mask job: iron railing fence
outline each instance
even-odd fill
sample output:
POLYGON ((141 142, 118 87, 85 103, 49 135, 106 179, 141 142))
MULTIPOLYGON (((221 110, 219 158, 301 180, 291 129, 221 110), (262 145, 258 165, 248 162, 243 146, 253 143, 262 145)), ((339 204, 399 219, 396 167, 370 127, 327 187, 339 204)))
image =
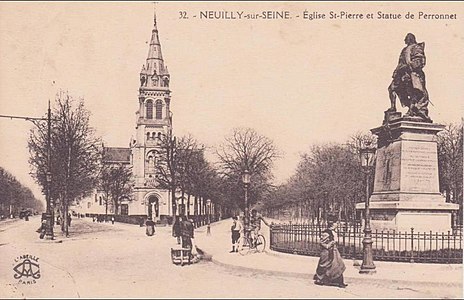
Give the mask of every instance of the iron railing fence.
MULTIPOLYGON (((408 232, 393 231, 373 231, 372 234, 374 260, 405 262, 436 263, 457 263, 462 264, 463 260, 462 235, 462 230, 454 230, 446 232, 415 232, 413 228, 408 232)), ((311 224, 272 224, 270 231, 270 248, 275 251, 312 256, 319 256, 320 252, 319 239, 320 234, 324 227, 311 224)), ((359 226, 343 226, 335 230, 338 249, 343 258, 358 259, 362 259, 363 253, 363 246, 362 242, 364 234, 359 226)))

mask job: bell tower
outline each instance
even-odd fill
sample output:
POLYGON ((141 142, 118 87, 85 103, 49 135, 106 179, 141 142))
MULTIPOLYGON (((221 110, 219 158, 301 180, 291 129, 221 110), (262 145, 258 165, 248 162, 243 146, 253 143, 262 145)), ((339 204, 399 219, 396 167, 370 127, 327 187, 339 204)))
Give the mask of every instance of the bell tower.
POLYGON ((133 175, 135 180, 134 193, 136 202, 139 202, 138 209, 139 214, 147 214, 150 218, 150 213, 156 212, 157 216, 153 215, 154 220, 162 214, 169 215, 169 198, 166 191, 156 189, 156 181, 155 176, 159 153, 159 148, 161 143, 162 137, 170 131, 172 126, 172 121, 170 109, 171 92, 169 88, 170 76, 167 67, 164 62, 161 49, 155 13, 153 27, 146 61, 141 70, 140 75, 140 84, 138 96, 138 109, 136 113, 136 134, 130 145, 132 153, 133 165, 133 175), (147 207, 154 203, 159 207, 147 207))

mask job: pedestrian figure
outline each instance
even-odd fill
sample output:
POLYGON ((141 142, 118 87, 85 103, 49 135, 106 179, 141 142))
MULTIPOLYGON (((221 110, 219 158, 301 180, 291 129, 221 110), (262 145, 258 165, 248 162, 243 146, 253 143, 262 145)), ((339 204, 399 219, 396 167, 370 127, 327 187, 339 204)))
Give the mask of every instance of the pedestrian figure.
POLYGON ((147 219, 146 224, 145 222, 146 226, 146 235, 149 236, 153 236, 155 232, 155 226, 154 228, 155 224, 154 221, 150 220, 152 219, 147 219))
POLYGON ((113 224, 114 225, 115 220, 113 215, 111 218, 112 225, 113 224))
POLYGON ((346 268, 344 263, 336 246, 333 235, 332 230, 326 229, 321 233, 320 242, 321 250, 320 257, 314 278, 315 284, 320 285, 326 285, 337 286, 341 288, 345 288, 347 286, 344 282, 343 273, 346 268))
POLYGON ((72 214, 68 213, 68 220, 67 218, 68 227, 71 227, 71 219, 72 221, 71 215, 72 214))
MULTIPOLYGON (((47 220, 45 214, 42 214, 41 226, 40 227, 38 230, 38 231, 40 234, 39 238, 42 239, 45 237, 47 224, 47 220)), ((52 222, 53 224, 53 220, 51 220, 52 222)))
POLYGON ((182 248, 188 249, 192 249, 192 240, 191 240, 194 236, 194 228, 192 222, 189 220, 184 216, 182 216, 182 219, 180 228, 181 230, 182 248))
POLYGON ((175 220, 173 225, 172 232, 173 237, 176 237, 177 240, 177 244, 180 244, 181 242, 181 222, 180 217, 176 216, 175 215, 175 220))
POLYGON ((238 252, 240 236, 241 236, 241 232, 243 229, 243 227, 237 216, 235 216, 231 219, 233 219, 233 223, 231 226, 231 233, 232 245, 232 249, 229 253, 238 252))
POLYGON ((207 236, 210 236, 211 234, 210 222, 209 224, 208 222, 207 227, 207 233, 206 231, 207 236))
POLYGON ((338 219, 336 215, 330 212, 327 218, 327 229, 329 229, 332 233, 335 242, 338 242, 338 235, 336 231, 338 227, 339 224, 338 219))

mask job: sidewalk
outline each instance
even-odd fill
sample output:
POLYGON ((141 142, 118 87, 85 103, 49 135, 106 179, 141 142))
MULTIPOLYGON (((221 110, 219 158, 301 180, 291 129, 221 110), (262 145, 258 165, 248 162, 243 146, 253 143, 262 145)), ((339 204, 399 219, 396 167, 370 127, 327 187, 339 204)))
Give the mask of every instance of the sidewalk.
MULTIPOLYGON (((229 253, 231 246, 230 228, 232 220, 224 220, 211 225, 211 235, 206 237, 206 228, 202 227, 196 230, 195 238, 197 246, 207 254, 211 256, 211 260, 215 263, 230 268, 255 271, 281 276, 304 278, 311 280, 315 272, 319 258, 315 257, 287 254, 269 250, 269 245, 265 245, 267 249, 265 253, 254 253, 243 256, 237 253, 229 253)), ((359 266, 353 266, 353 259, 344 259, 346 270, 344 274, 346 283, 381 281, 409 283, 458 287, 463 287, 463 269, 461 264, 425 264, 419 263, 375 262, 377 272, 371 275, 359 274, 359 266)), ((267 244, 270 242, 268 226, 263 225, 261 231, 265 235, 267 244)))

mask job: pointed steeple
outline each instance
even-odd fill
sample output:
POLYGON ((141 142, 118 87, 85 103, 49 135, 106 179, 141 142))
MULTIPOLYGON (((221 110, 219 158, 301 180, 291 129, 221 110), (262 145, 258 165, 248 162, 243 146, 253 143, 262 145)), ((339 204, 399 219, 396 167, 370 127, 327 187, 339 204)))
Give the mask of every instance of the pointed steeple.
POLYGON ((154 11, 153 24, 152 34, 147 58, 146 63, 142 68, 140 76, 141 76, 141 85, 148 87, 168 87, 169 83, 169 74, 167 68, 164 64, 159 37, 156 18, 156 11, 154 11))
POLYGON ((162 57, 161 52, 152 52, 152 50, 157 51, 155 50, 159 50, 155 48, 159 48, 160 51, 160 44, 159 39, 157 26, 156 19, 156 12, 154 9, 154 17, 153 22, 154 20, 152 34, 149 51, 148 58, 158 58, 162 59, 162 57))

